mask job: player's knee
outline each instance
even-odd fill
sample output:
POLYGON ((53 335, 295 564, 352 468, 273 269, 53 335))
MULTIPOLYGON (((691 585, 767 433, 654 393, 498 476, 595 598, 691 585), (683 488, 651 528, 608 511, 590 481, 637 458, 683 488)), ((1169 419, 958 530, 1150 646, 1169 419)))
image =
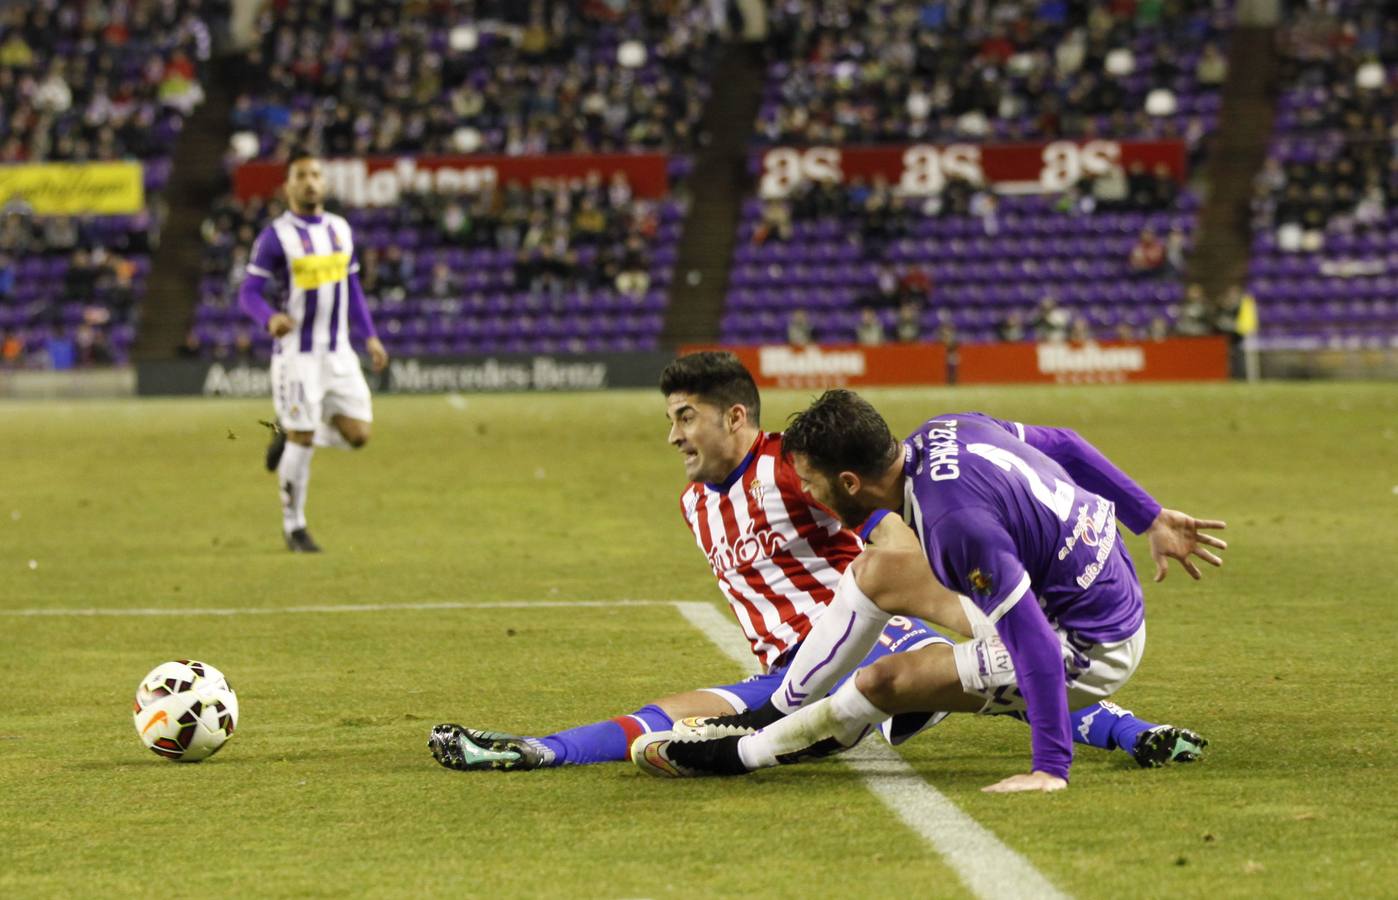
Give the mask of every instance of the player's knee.
POLYGON ((894 614, 909 612, 902 607, 899 589, 903 574, 899 569, 900 565, 915 564, 918 560, 909 561, 902 558, 905 554, 896 551, 880 550, 872 547, 866 549, 852 563, 856 583, 862 592, 877 606, 884 611, 894 614))
POLYGON ((855 685, 864 696, 879 709, 887 711, 898 708, 900 696, 905 687, 906 680, 901 673, 895 657, 889 656, 857 671, 855 675, 855 685))
POLYGON ((371 426, 367 423, 349 419, 339 419, 335 423, 346 443, 353 449, 360 449, 367 444, 371 435, 371 426))
POLYGON ((292 443, 305 447, 310 447, 313 445, 315 432, 311 431, 291 431, 287 433, 287 440, 292 443))

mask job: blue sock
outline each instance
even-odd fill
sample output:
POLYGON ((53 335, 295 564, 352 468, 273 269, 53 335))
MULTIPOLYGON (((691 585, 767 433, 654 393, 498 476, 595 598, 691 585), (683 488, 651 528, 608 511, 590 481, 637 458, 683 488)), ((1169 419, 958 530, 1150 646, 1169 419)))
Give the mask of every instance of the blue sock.
POLYGON ((633 713, 577 727, 533 740, 551 751, 554 757, 550 765, 578 765, 628 760, 630 744, 645 732, 667 730, 672 726, 672 719, 658 706, 648 705, 633 713))
POLYGON ((1103 701, 1070 713, 1074 742, 1108 750, 1121 749, 1129 753, 1133 750, 1139 734, 1156 726, 1155 724, 1135 717, 1132 712, 1107 701, 1103 701))

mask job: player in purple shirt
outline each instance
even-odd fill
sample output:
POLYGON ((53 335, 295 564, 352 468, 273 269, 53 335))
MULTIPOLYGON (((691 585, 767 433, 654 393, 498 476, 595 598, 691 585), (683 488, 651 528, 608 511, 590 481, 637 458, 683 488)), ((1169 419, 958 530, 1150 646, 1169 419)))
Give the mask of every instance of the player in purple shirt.
POLYGON ((320 548, 307 530, 306 505, 312 456, 316 447, 361 448, 369 441, 372 428, 372 399, 350 338, 361 339, 377 373, 386 367, 389 357, 374 328, 360 281, 351 225, 342 217, 324 210, 326 192, 322 162, 314 155, 300 150, 291 153, 284 187, 288 209, 266 226, 257 237, 239 294, 239 307, 275 340, 270 372, 276 421, 269 424, 274 436, 266 454, 266 468, 277 473, 284 541, 292 552, 320 552, 320 548), (270 285, 285 297, 279 308, 274 308, 263 295, 270 285))
POLYGON ((1031 727, 1033 770, 989 786, 988 791, 1056 790, 1066 787, 1072 755, 1069 711, 1108 698, 1128 680, 1141 659, 1145 638, 1142 592, 1130 559, 1118 541, 1115 520, 1148 536, 1159 582, 1171 557, 1199 578, 1192 555, 1221 566, 1208 547, 1225 548, 1224 541, 1199 531, 1225 525, 1163 508, 1097 450, 1070 430, 1020 425, 973 412, 938 416, 899 444, 873 406, 849 391, 830 391, 794 420, 784 437, 786 449, 812 496, 888 549, 870 548, 850 567, 827 613, 808 636, 769 706, 712 725, 705 736, 729 732, 717 740, 693 741, 693 735, 651 735, 633 747, 633 760, 655 775, 732 774, 835 752, 852 745, 887 716, 926 709, 1024 715, 1031 727), (898 613, 928 618, 925 583, 928 566, 940 582, 961 593, 974 638, 953 648, 931 648, 864 668, 827 699, 805 705, 860 662, 872 628, 898 613))

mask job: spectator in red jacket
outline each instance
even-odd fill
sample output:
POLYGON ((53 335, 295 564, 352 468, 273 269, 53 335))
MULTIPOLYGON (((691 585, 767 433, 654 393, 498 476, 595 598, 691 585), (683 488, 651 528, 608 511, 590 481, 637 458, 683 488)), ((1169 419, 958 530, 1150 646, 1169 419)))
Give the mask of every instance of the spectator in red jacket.
POLYGON ((1131 274, 1137 277, 1155 277, 1164 273, 1166 261, 1166 249, 1164 244, 1150 227, 1142 231, 1138 240, 1131 250, 1128 263, 1131 274))

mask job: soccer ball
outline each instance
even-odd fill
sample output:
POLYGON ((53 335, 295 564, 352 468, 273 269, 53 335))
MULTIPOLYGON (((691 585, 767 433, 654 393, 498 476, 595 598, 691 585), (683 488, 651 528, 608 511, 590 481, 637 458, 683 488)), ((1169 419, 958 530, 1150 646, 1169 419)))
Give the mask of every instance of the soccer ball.
POLYGON ((135 728, 145 746, 162 757, 183 762, 195 762, 205 759, 221 749, 236 728, 238 705, 236 695, 221 672, 207 663, 182 659, 159 665, 141 680, 136 693, 133 716, 135 728))

